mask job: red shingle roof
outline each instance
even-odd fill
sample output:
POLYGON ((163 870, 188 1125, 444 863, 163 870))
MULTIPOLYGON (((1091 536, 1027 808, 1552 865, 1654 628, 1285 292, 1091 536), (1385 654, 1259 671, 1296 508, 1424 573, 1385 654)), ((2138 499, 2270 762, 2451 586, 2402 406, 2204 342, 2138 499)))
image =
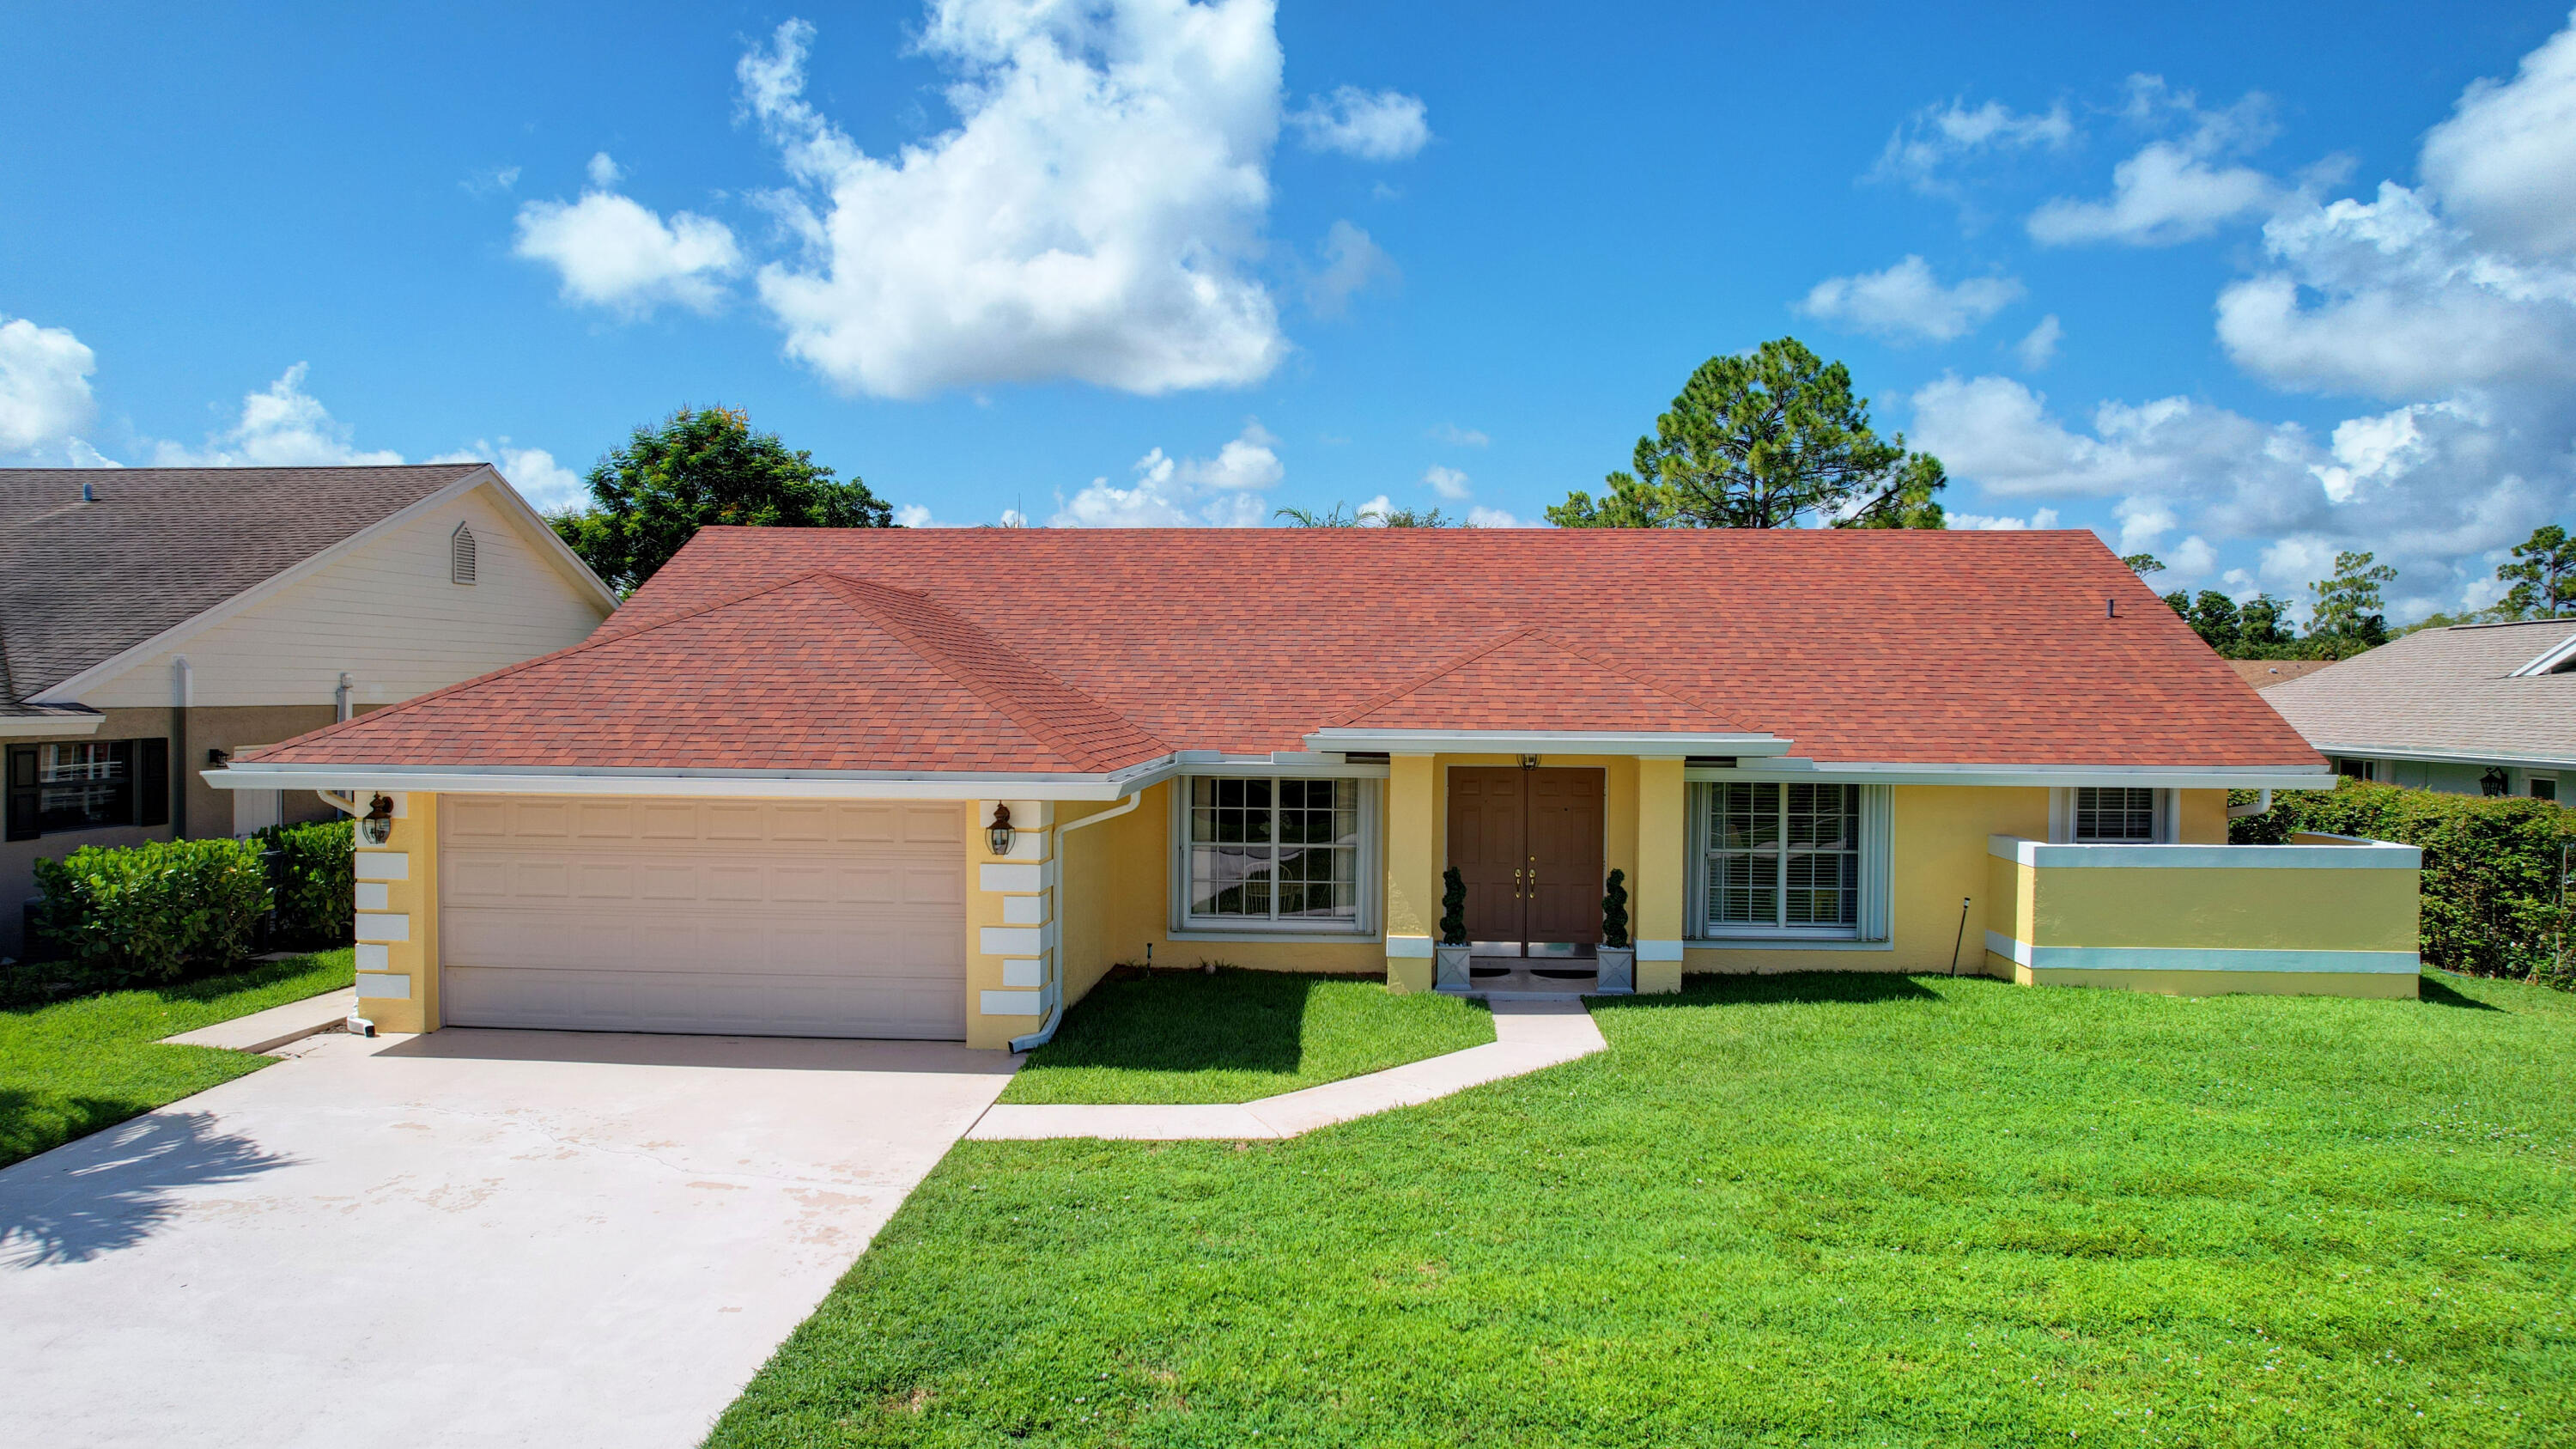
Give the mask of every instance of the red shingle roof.
POLYGON ((2089 532, 1380 530, 826 530, 708 528, 581 647, 319 732, 258 757, 301 763, 799 769, 1100 771, 1178 750, 1294 751, 1316 727, 1770 731, 1820 762, 2313 768, 2317 755, 2089 532))

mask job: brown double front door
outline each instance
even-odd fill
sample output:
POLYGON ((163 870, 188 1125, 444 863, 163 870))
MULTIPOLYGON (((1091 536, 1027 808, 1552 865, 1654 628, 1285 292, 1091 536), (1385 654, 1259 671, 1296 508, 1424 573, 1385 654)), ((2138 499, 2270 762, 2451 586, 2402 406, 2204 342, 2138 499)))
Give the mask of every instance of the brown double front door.
POLYGON ((1466 892, 1465 917, 1468 937, 1486 954, 1545 955, 1598 944, 1603 887, 1603 771, 1579 768, 1453 767, 1448 771, 1448 864, 1459 869, 1466 892))

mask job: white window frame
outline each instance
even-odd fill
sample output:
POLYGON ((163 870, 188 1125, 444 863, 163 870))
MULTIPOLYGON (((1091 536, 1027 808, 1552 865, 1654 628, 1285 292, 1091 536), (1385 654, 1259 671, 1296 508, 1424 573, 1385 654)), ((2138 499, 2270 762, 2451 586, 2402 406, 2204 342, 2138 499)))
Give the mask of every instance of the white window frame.
POLYGON ((1169 822, 1169 935, 1175 939, 1222 940, 1320 939, 1345 940, 1376 937, 1383 872, 1380 840, 1382 821, 1380 780, 1335 771, 1321 772, 1281 768, 1265 771, 1232 770, 1181 775, 1172 780, 1169 822), (1196 779, 1262 779, 1271 782, 1274 811, 1281 780, 1352 780, 1359 789, 1358 898, 1354 918, 1348 921, 1307 919, 1271 920, 1234 916, 1191 915, 1190 812, 1196 779))
MULTIPOLYGON (((1710 920, 1710 818, 1716 781, 1697 781, 1688 786, 1687 943, 1715 947, 1755 945, 1824 944, 1882 945, 1890 940, 1892 864, 1892 791, 1890 786, 1839 781, 1811 782, 1844 785, 1859 791, 1859 874, 1856 924, 1849 926, 1768 926, 1710 920)), ((1745 783, 1780 784, 1785 808, 1787 785, 1800 782, 1763 780, 1745 783)))
POLYGON ((2051 790, 2050 811, 2050 842, 2057 844, 2081 844, 2100 843, 2123 844, 2172 844, 2178 842, 2179 792, 2169 789, 2154 789, 2155 826, 2152 842, 2099 842, 2079 841, 2075 834, 2077 815, 2077 787, 2058 787, 2051 790))

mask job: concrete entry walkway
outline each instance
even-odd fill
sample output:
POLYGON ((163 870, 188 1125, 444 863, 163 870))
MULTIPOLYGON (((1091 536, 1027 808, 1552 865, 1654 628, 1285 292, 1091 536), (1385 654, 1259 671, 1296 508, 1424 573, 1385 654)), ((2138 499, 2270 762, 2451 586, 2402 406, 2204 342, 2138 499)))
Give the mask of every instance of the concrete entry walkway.
POLYGON ((996 1104, 966 1134, 972 1140, 1095 1138, 1142 1140, 1263 1139, 1295 1136, 1319 1127, 1437 1099, 1471 1087, 1574 1060, 1606 1049, 1606 1042, 1579 998, 1496 999, 1491 1004, 1497 1041, 1381 1071, 1241 1104, 1112 1105, 996 1104))
POLYGON ((940 1044, 454 1030, 423 1037, 314 1036, 284 1049, 290 1060, 0 1171, 0 1443, 15 1445, 409 1445, 692 1446, 776 1345, 801 1321, 1014 1070, 1011 1057, 940 1044))

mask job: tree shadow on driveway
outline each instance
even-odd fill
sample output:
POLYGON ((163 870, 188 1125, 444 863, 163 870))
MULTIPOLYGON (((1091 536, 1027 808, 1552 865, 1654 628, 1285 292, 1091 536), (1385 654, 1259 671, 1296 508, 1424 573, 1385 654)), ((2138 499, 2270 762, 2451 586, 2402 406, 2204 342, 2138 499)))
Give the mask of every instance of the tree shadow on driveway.
POLYGON ((177 1189, 236 1181, 295 1164, 295 1159, 269 1152, 247 1138, 221 1131, 212 1112, 160 1112, 143 1115, 0 1171, 0 1270, 85 1261, 142 1243, 170 1221, 178 1211, 177 1189))

